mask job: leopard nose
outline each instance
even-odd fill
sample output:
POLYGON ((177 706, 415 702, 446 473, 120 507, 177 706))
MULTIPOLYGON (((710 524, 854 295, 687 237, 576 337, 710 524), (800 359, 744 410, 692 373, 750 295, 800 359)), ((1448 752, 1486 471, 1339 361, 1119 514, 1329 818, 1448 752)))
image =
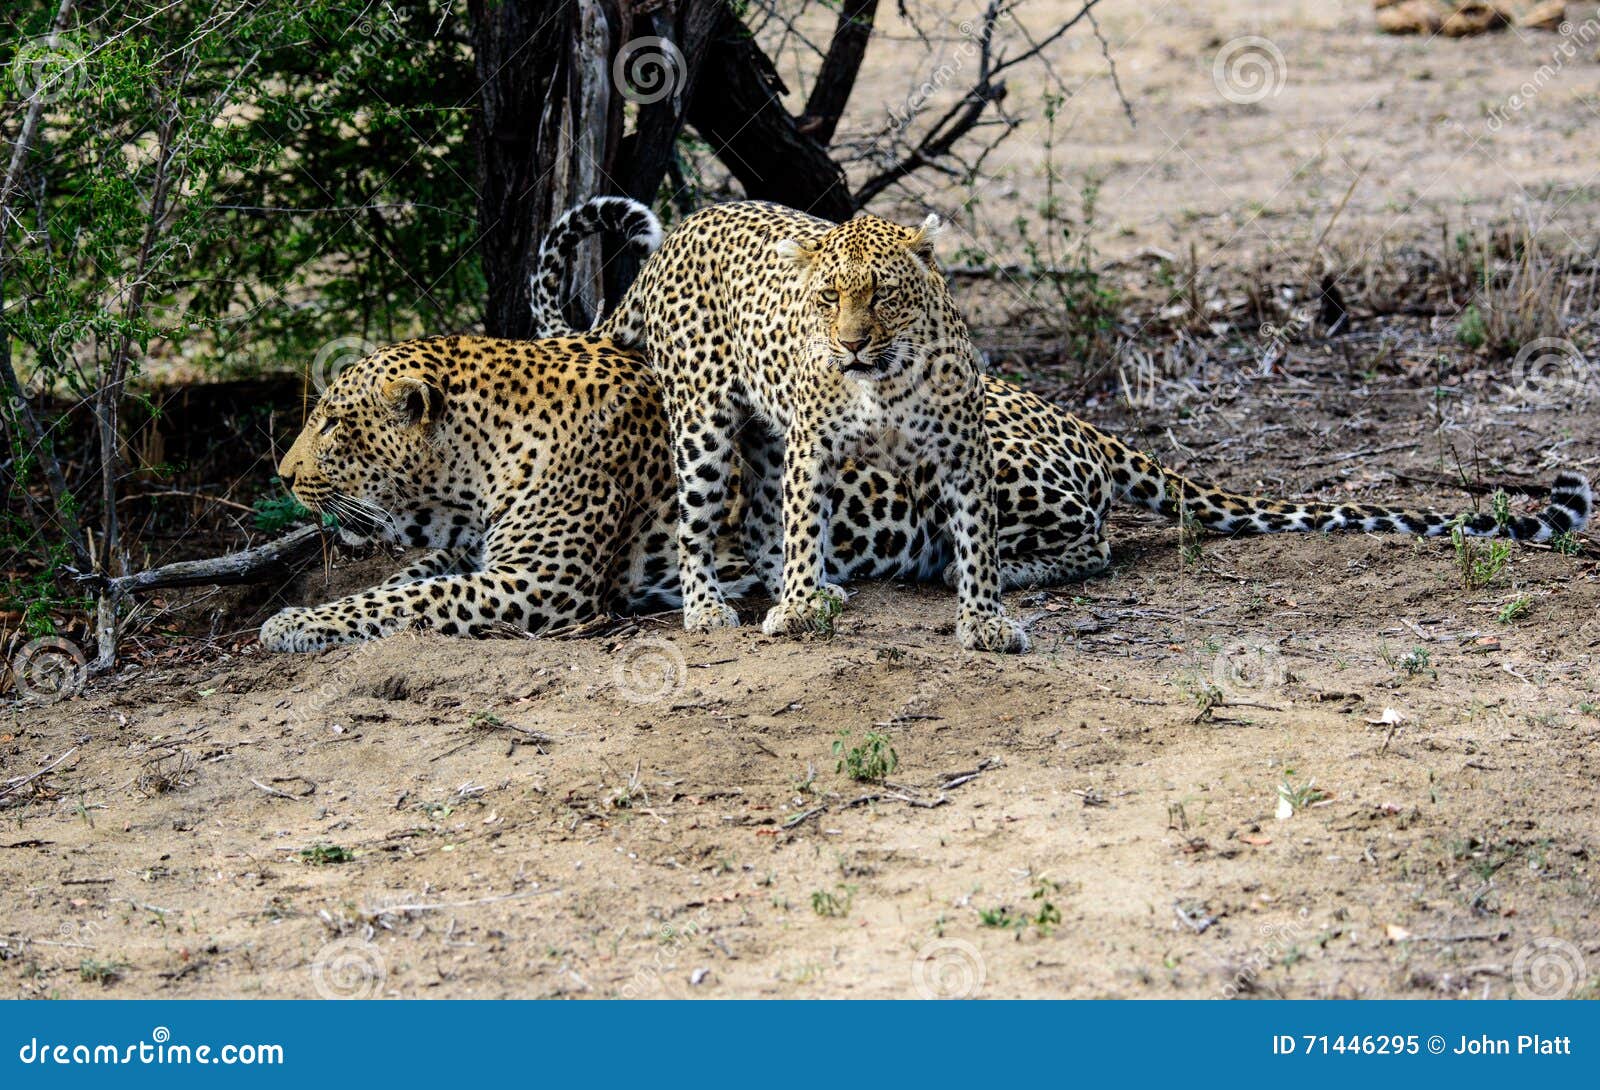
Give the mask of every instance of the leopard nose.
POLYGON ((840 344, 846 351, 852 354, 859 354, 861 350, 865 348, 868 343, 868 339, 852 340, 845 340, 841 339, 840 344))
POLYGON ((296 482, 297 472, 294 467, 285 465, 279 468, 279 476, 285 487, 292 490, 296 482))

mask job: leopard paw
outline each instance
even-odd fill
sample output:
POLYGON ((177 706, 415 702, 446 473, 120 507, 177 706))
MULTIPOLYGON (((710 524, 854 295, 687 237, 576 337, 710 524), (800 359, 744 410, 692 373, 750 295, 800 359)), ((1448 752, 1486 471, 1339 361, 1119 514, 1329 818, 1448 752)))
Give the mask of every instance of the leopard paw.
POLYGON ((763 623, 763 632, 768 635, 783 635, 810 631, 832 636, 834 622, 848 597, 844 588, 831 584, 825 584, 807 597, 783 598, 768 611, 763 623))
POLYGON ((726 628, 734 628, 740 626, 740 620, 736 611, 724 602, 717 601, 701 605, 685 607, 683 621, 685 630, 691 632, 706 632, 726 628))
POLYGON ((1020 654, 1029 650, 1030 642, 1023 627, 1017 622, 1002 613, 963 615, 957 622, 957 639, 965 649, 1012 654, 1020 654))
POLYGON ((307 620, 310 610, 302 607, 289 607, 279 611, 262 624, 259 635, 259 642, 269 652, 308 652, 322 649, 322 642, 308 631, 307 620))

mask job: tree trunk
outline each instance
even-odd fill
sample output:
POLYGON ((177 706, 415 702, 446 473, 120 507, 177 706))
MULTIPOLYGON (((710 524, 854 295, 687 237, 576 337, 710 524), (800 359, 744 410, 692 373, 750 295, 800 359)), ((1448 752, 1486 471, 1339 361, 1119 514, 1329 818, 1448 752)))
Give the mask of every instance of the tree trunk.
POLYGON ((586 63, 585 52, 610 41, 626 21, 613 0, 469 0, 468 8, 480 100, 473 135, 478 158, 480 254, 487 284, 485 328, 493 336, 524 338, 531 334, 529 281, 542 231, 564 202, 594 194, 599 178, 610 175, 616 143, 610 112, 596 110, 595 64, 586 63))
POLYGON ((739 19, 725 7, 696 82, 697 91, 689 108, 689 121, 752 198, 778 202, 836 222, 851 217, 855 208, 843 169, 829 157, 824 146, 802 130, 777 97, 786 90, 773 65, 739 19))

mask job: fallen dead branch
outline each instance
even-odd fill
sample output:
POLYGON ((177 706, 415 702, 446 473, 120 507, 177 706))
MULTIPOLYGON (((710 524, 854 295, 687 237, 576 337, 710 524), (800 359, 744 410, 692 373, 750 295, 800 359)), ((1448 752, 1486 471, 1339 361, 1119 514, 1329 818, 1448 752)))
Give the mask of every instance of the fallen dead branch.
POLYGON ((93 573, 77 573, 78 582, 90 591, 119 597, 132 593, 164 588, 217 585, 238 585, 291 576, 312 557, 320 555, 324 535, 321 526, 305 526, 281 538, 256 547, 214 558, 177 562, 131 575, 108 579, 93 573))
POLYGON ((78 747, 74 746, 67 751, 48 766, 34 773, 8 781, 0 789, 0 801, 12 795, 23 787, 41 778, 55 769, 76 753, 78 747))

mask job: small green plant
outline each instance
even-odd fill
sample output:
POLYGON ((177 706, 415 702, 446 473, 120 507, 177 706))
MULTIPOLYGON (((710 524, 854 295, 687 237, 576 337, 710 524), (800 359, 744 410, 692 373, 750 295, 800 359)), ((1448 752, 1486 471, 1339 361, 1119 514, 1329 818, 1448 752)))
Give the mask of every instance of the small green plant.
POLYGON ((835 593, 819 590, 812 595, 811 604, 810 630, 823 639, 832 639, 836 633, 836 622, 844 610, 844 599, 835 593))
POLYGON ((1521 596, 1503 606, 1497 614, 1498 621, 1503 624, 1509 624, 1527 615, 1531 607, 1532 599, 1525 596, 1521 596))
POLYGON ((1509 495, 1502 489, 1497 489, 1490 497, 1491 512, 1499 529, 1504 530, 1511 524, 1511 507, 1509 495))
POLYGON ((1179 680, 1179 687, 1198 708, 1198 719, 1203 720, 1210 716, 1214 709, 1223 705, 1226 697, 1221 688, 1208 678, 1198 675, 1188 675, 1179 680))
POLYGON ((1431 652, 1426 648, 1418 646, 1413 648, 1404 656, 1393 663, 1395 669, 1413 677, 1429 671, 1431 663, 1431 652))
POLYGON ((1032 922, 1041 936, 1048 936, 1053 928, 1061 924, 1062 918, 1059 910, 1049 898, 1060 890, 1060 884, 1041 877, 1036 880, 1034 890, 1031 897, 1037 903, 1032 922))
MULTIPOLYGON (((267 496, 256 501, 253 508, 253 520, 257 529, 270 533, 278 533, 310 517, 312 513, 295 497, 287 492, 281 495, 267 496)), ((281 481, 274 477, 273 484, 281 486, 281 481)))
POLYGON ((1509 562, 1511 555, 1511 546, 1503 540, 1493 540, 1486 543, 1467 536, 1460 525, 1456 525, 1450 533, 1457 566, 1466 590, 1481 590, 1490 585, 1501 573, 1509 562))
POLYGON ((836 772, 848 774, 850 778, 859 782, 881 782, 898 767, 898 756, 887 735, 874 731, 866 733, 861 746, 847 746, 851 734, 850 730, 841 730, 838 737, 832 744, 832 753, 837 759, 836 772))
POLYGON ((832 891, 818 889, 812 892, 811 897, 812 908, 817 915, 827 918, 840 918, 848 915, 852 904, 856 886, 840 884, 832 891))
POLYGON ((1184 567, 1191 568, 1199 566, 1202 558, 1203 527, 1186 505, 1180 514, 1178 539, 1179 543, 1180 559, 1184 567))
POLYGON ((1550 543, 1551 547, 1554 551, 1563 555, 1574 556, 1582 552, 1582 545, 1574 533, 1569 530, 1560 533, 1551 538, 1550 543))
POLYGON ((1277 789, 1280 813, 1285 809, 1292 813, 1296 813, 1328 797, 1326 793, 1317 788, 1314 780, 1309 780, 1303 785, 1295 785, 1293 781, 1294 769, 1285 769, 1283 778, 1277 789))
POLYGON ((981 926, 989 928, 1006 929, 1019 927, 1025 922, 1015 916, 1007 906, 998 906, 988 909, 979 909, 979 918, 981 926))
POLYGON ((1474 302, 1464 310, 1457 327, 1457 338, 1463 344, 1473 349, 1481 349, 1489 341, 1487 323, 1482 312, 1474 302))
POLYGON ((101 960, 85 957, 79 964, 80 979, 86 983, 97 983, 103 986, 108 986, 121 978, 128 967, 127 963, 101 960))
POLYGON ((326 843, 319 843, 303 849, 299 853, 300 861, 306 865, 319 866, 340 864, 352 861, 355 857, 354 853, 340 846, 326 843))

